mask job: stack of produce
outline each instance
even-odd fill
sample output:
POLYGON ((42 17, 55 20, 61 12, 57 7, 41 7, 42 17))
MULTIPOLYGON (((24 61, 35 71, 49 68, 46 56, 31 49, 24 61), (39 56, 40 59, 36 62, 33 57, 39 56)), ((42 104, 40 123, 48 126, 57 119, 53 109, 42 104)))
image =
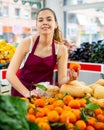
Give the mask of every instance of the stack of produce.
POLYGON ((94 63, 104 63, 104 40, 103 40, 99 42, 95 42, 89 43, 90 42, 85 42, 80 45, 80 47, 79 47, 70 54, 69 55, 69 59, 73 61, 87 62, 94 63))
POLYGON ((7 42, 3 39, 1 39, 0 42, 0 67, 3 68, 7 67, 6 64, 7 66, 10 62, 13 56, 16 49, 16 46, 15 48, 12 44, 8 43, 5 43, 7 42))
MULTIPOLYGON (((92 84, 88 85, 84 82, 76 80, 70 82, 70 83, 62 85, 59 89, 58 87, 53 85, 45 87, 44 85, 40 84, 32 84, 40 89, 41 89, 41 96, 37 97, 33 96, 30 95, 30 98, 23 98, 8 96, 0 96, 0 115, 4 118, 0 118, 0 129, 3 130, 56 130, 104 130, 104 79, 99 79, 99 80, 92 84)), ((71 67, 76 70, 77 69, 81 67, 78 64, 74 63, 72 63, 70 67, 71 67)))
POLYGON ((36 97, 32 96, 30 97, 32 98, 21 98, 9 96, 0 96, 0 104, 1 102, 0 109, 0 115, 4 118, 0 118, 0 129, 3 130, 11 130, 12 128, 16 130, 20 130, 21 127, 22 129, 23 130, 104 130, 104 81, 103 79, 99 79, 99 80, 92 84, 88 86, 90 91, 86 92, 85 86, 81 86, 86 84, 80 81, 71 82, 71 84, 69 84, 62 86, 61 87, 57 93, 53 91, 53 96, 52 93, 52 89, 48 91, 48 95, 50 91, 51 95, 51 96, 47 98, 47 96, 36 97), (71 86, 72 88, 72 84, 73 82, 73 89, 70 89, 71 86), (99 87, 100 85, 99 91, 98 88, 96 89, 97 85, 99 87), (94 84, 96 84, 96 87, 93 87, 94 84), (101 88, 102 92, 100 90, 101 88), (102 96, 99 95, 101 94, 102 96))
POLYGON ((28 109, 27 116, 29 121, 38 124, 39 127, 43 130, 52 130, 56 129, 70 130, 104 130, 104 102, 102 103, 96 104, 98 103, 93 103, 93 102, 89 100, 90 99, 86 97, 80 98, 76 98, 72 96, 69 94, 63 94, 59 93, 52 97, 48 98, 42 97, 38 99, 34 97, 35 98, 31 98, 31 100, 28 105, 28 109))

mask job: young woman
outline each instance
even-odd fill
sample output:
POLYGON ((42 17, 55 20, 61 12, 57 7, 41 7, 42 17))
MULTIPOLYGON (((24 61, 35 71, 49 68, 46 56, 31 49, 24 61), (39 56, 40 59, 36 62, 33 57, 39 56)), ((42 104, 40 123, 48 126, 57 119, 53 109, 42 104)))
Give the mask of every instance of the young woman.
POLYGON ((34 92, 36 92, 34 88, 32 88, 32 84, 35 84, 41 82, 50 82, 50 84, 52 84, 53 78, 53 71, 56 64, 57 62, 58 68, 58 82, 59 86, 65 83, 67 83, 77 78, 79 73, 80 72, 74 72, 74 70, 70 70, 69 74, 68 72, 67 74, 67 68, 68 56, 67 47, 63 44, 61 44, 62 40, 61 41, 60 33, 56 16, 53 10, 49 8, 44 8, 40 10, 37 15, 36 25, 38 33, 39 34, 31 37, 30 36, 22 40, 22 41, 18 46, 10 64, 7 71, 7 79, 13 87, 12 88, 12 95, 15 96, 29 97, 31 92, 31 95, 35 95, 36 93, 34 92), (20 73, 16 74, 19 69, 24 58, 26 58, 24 65, 21 69, 20 73))

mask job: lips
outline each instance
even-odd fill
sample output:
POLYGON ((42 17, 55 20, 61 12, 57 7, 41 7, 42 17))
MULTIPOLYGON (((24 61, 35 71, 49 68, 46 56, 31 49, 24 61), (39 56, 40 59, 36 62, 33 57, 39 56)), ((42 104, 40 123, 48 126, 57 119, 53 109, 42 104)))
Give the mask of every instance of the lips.
POLYGON ((49 27, 42 27, 43 30, 45 30, 49 29, 49 27))

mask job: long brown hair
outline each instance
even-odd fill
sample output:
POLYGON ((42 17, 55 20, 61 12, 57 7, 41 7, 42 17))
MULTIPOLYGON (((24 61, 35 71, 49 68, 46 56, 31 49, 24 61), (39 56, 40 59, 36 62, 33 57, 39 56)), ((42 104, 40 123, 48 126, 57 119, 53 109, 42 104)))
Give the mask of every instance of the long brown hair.
MULTIPOLYGON (((60 29, 59 30, 59 26, 54 30, 54 34, 53 38, 56 42, 57 43, 62 43, 62 33, 60 29)), ((37 14, 37 18, 38 16, 38 15, 41 11, 48 10, 52 12, 54 17, 55 21, 58 23, 55 12, 51 9, 49 8, 43 8, 39 10, 37 14)))

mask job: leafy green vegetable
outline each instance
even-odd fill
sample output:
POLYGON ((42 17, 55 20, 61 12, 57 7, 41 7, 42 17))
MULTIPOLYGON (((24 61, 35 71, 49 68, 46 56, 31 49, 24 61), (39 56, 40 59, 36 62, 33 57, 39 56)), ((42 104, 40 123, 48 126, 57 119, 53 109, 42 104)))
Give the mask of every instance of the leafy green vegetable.
MULTIPOLYGON (((80 128, 79 127, 75 125, 74 128, 74 130, 80 130, 80 128)), ((70 130, 70 129, 69 128, 69 130, 70 130)))
POLYGON ((53 130, 58 130, 56 129, 64 130, 68 130, 68 126, 63 123, 57 122, 55 123, 50 123, 50 125, 52 129, 53 130))
POLYGON ((88 117, 85 113, 85 109, 81 109, 80 113, 81 111, 81 119, 85 121, 89 120, 88 119, 88 117))
POLYGON ((6 96, 0 95, 0 117, 1 115, 0 122, 0 129, 3 130, 29 130, 29 127, 28 122, 26 117, 27 107, 27 103, 20 98, 18 97, 6 96))
POLYGON ((90 103, 86 105, 85 108, 81 109, 80 113, 81 111, 81 118, 82 120, 87 121, 89 116, 94 116, 94 112, 93 111, 98 108, 99 108, 99 105, 98 105, 94 103, 90 103))
POLYGON ((87 104, 85 108, 90 110, 94 110, 100 107, 98 106, 100 105, 98 105, 94 103, 91 103, 87 104))
POLYGON ((59 127, 65 125, 64 123, 57 122, 55 123, 51 123, 51 126, 55 127, 59 127))
POLYGON ((33 86, 35 86, 45 91, 47 91, 47 89, 44 85, 40 84, 33 84, 33 86))
POLYGON ((28 130, 41 130, 37 124, 35 123, 29 122, 29 127, 30 129, 28 130))
POLYGON ((90 99, 91 98, 85 97, 83 98, 85 99, 87 103, 85 104, 89 104, 91 102, 90 99))

